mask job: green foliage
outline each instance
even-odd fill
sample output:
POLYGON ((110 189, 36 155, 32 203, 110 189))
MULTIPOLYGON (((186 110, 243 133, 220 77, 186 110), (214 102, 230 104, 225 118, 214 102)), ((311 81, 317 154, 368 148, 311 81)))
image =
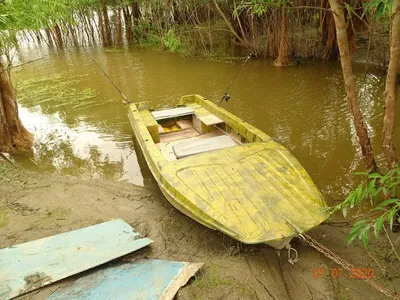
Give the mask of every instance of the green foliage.
POLYGON ((134 37, 137 42, 142 45, 160 46, 161 45, 161 41, 158 35, 157 34, 156 28, 149 22, 144 20, 138 23, 138 25, 134 27, 134 37))
POLYGON ((366 13, 371 12, 376 15, 375 16, 377 20, 379 20, 385 15, 389 16, 392 14, 393 10, 394 1, 392 0, 372 0, 368 1, 365 1, 363 7, 364 5, 364 11, 362 17, 366 14, 366 13))
POLYGON ((171 30, 169 30, 165 36, 164 35, 163 41, 166 48, 167 49, 173 52, 176 52, 182 50, 182 43, 181 41, 172 28, 171 30))
POLYGON ((400 200, 397 196, 399 192, 398 188, 400 184, 400 168, 395 168, 384 175, 377 173, 367 174, 369 173, 356 173, 359 175, 367 176, 366 181, 361 184, 353 191, 349 195, 343 202, 332 208, 333 211, 341 210, 344 217, 347 217, 348 210, 365 205, 369 206, 369 212, 365 215, 365 219, 361 219, 354 224, 348 236, 348 244, 352 243, 357 236, 368 249, 371 228, 376 238, 381 233, 386 223, 388 223, 390 230, 393 230, 393 225, 395 221, 400 222, 399 214, 400 208, 400 200))
POLYGON ((293 2, 288 0, 252 0, 250 1, 242 1, 240 5, 238 5, 236 9, 234 11, 234 16, 237 18, 241 11, 246 10, 248 14, 249 13, 253 15, 255 15, 259 17, 263 15, 268 12, 269 9, 274 8, 279 8, 288 9, 293 6, 293 2))

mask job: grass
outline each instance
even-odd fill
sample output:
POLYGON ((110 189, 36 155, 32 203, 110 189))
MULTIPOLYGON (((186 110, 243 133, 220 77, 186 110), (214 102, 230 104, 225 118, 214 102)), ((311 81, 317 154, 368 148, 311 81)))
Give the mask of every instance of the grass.
POLYGON ((17 168, 17 167, 11 165, 0 158, 0 184, 11 184, 20 183, 21 181, 20 174, 17 168))
POLYGON ((72 76, 64 72, 55 75, 38 77, 33 78, 19 82, 18 89, 18 100, 26 107, 30 107, 38 105, 45 105, 53 108, 57 108, 65 105, 74 106, 71 108, 76 108, 86 103, 90 100, 98 96, 98 92, 92 88, 78 89, 73 86, 78 83, 79 83, 84 75, 76 75, 72 76))
POLYGON ((0 228, 1 228, 7 225, 8 221, 8 213, 6 209, 2 209, 4 210, 0 210, 0 228))
POLYGON ((207 268, 203 268, 204 271, 195 276, 195 277, 191 284, 191 289, 196 300, 197 299, 203 299, 205 294, 211 294, 218 293, 222 287, 228 287, 237 291, 241 298, 250 299, 257 299, 256 294, 254 291, 234 278, 228 277, 223 276, 215 265, 211 265, 211 266, 207 268))
POLYGON ((117 53, 124 52, 124 49, 120 48, 112 47, 110 48, 108 48, 104 51, 106 52, 113 53, 117 53))

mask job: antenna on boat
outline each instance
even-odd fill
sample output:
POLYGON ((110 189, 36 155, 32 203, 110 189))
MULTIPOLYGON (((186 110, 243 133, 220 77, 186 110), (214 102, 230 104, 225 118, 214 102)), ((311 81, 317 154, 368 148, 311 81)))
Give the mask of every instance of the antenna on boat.
POLYGON ((218 105, 218 107, 222 105, 223 100, 227 101, 231 98, 229 94, 228 95, 229 90, 234 82, 240 71, 251 57, 251 56, 253 52, 251 52, 242 63, 239 67, 234 76, 230 82, 227 88, 218 105))
POLYGON ((118 91, 122 96, 124 99, 123 103, 126 105, 126 104, 130 104, 131 102, 125 95, 118 87, 115 83, 101 67, 95 60, 91 55, 86 49, 84 46, 83 48, 86 53, 92 60, 95 64, 102 72, 106 77, 113 85, 118 91))

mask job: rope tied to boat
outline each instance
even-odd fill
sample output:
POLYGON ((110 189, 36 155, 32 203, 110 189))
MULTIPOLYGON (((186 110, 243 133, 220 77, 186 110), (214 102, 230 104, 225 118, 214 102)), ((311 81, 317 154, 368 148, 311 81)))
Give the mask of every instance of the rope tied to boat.
POLYGON ((293 265, 299 261, 298 252, 298 251, 289 244, 287 244, 286 247, 287 250, 288 248, 288 262, 293 265), (292 258, 292 253, 294 253, 294 258, 292 258))
POLYGON ((94 63, 105 76, 116 89, 121 95, 124 99, 123 101, 122 101, 124 105, 127 105, 132 103, 122 91, 110 77, 96 61, 92 56, 86 49, 84 46, 83 48, 86 53, 91 59, 94 63))

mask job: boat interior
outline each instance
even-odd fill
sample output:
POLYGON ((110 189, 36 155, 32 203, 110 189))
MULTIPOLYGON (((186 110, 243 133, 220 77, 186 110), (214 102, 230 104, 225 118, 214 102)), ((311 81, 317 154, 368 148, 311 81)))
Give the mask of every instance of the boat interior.
POLYGON ((195 104, 191 106, 184 106, 168 109, 153 111, 141 111, 145 123, 155 143, 167 161, 174 161, 185 157, 236 146, 241 144, 247 142, 238 132, 228 126, 223 120, 209 112, 199 105, 195 104))

